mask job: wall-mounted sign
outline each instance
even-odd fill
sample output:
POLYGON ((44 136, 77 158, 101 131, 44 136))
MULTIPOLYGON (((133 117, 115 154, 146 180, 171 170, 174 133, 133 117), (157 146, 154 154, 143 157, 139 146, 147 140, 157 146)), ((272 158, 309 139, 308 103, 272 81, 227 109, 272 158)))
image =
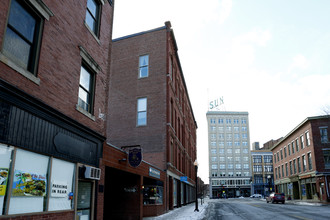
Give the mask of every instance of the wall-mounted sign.
POLYGON ((160 171, 151 167, 149 167, 149 176, 150 176, 160 179, 160 171))
POLYGON ((6 168, 0 168, 0 196, 4 196, 5 195, 7 182, 8 176, 8 170, 10 169, 6 168))
POLYGON ((68 184, 66 183, 53 181, 51 187, 51 196, 54 197, 66 197, 68 194, 67 190, 68 188, 68 184))
POLYGON ((137 167, 141 164, 142 160, 142 152, 141 148, 132 148, 134 149, 129 149, 128 157, 128 161, 131 166, 133 167, 137 167))
POLYGON ((14 178, 12 190, 12 195, 15 196, 45 196, 46 192, 46 175, 44 174, 39 174, 21 171, 19 170, 15 170, 14 174, 14 178))
POLYGON ((210 110, 218 108, 220 105, 224 104, 223 97, 219 97, 219 98, 214 100, 209 103, 209 108, 210 110))

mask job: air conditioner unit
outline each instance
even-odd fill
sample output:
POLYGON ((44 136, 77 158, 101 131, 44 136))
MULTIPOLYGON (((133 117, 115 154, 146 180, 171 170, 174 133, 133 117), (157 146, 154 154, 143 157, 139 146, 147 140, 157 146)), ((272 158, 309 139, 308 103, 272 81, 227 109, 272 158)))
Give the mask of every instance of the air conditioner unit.
POLYGON ((101 170, 101 169, 93 167, 87 166, 86 167, 85 174, 85 178, 90 179, 100 180, 101 170))

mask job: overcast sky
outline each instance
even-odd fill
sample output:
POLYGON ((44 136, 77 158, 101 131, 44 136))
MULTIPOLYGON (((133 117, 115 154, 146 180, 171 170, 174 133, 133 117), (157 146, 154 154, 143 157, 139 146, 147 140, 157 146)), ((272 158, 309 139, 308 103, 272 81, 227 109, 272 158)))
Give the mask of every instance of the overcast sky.
POLYGON ((250 142, 260 142, 261 145, 272 139, 277 139, 287 134, 307 117, 325 114, 323 109, 330 105, 330 0, 203 0, 116 0, 113 31, 113 38, 119 37, 164 26, 165 21, 170 21, 177 41, 179 56, 198 128, 197 133, 197 145, 199 165, 199 176, 208 184, 208 146, 206 114, 209 102, 223 96, 224 104, 221 110, 232 111, 249 111, 250 135, 250 142))

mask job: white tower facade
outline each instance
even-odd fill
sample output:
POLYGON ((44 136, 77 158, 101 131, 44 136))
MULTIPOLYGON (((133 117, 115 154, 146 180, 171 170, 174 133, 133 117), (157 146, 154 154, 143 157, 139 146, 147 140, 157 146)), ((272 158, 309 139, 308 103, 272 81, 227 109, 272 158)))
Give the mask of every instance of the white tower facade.
POLYGON ((251 188, 251 166, 250 137, 248 112, 209 111, 206 113, 208 124, 208 139, 209 161, 209 168, 210 198, 216 198, 250 196, 251 188))

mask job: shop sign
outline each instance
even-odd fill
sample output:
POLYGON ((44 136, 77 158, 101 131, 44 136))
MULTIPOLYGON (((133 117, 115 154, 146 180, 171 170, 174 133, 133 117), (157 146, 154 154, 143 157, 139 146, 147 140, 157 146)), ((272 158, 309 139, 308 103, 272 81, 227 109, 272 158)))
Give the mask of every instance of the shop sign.
POLYGON ((46 192, 46 176, 45 174, 41 174, 26 172, 18 170, 15 170, 12 191, 12 195, 15 196, 45 196, 46 192))
POLYGON ((133 167, 137 167, 141 164, 142 160, 142 152, 141 148, 132 148, 134 149, 130 149, 128 155, 128 160, 129 164, 133 167))
POLYGON ((151 167, 149 167, 149 176, 150 176, 160 179, 160 171, 151 167))
POLYGON ((0 168, 0 196, 4 196, 5 195, 7 182, 8 176, 8 170, 10 169, 6 168, 0 168))
POLYGON ((68 187, 68 184, 66 183, 53 181, 51 187, 51 196, 54 197, 66 197, 68 193, 67 191, 68 187))
POLYGON ((187 176, 181 176, 180 179, 181 182, 189 183, 188 180, 187 176))

